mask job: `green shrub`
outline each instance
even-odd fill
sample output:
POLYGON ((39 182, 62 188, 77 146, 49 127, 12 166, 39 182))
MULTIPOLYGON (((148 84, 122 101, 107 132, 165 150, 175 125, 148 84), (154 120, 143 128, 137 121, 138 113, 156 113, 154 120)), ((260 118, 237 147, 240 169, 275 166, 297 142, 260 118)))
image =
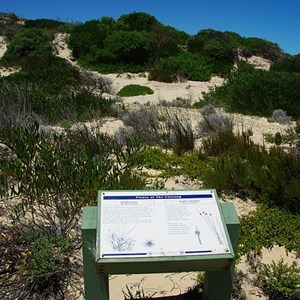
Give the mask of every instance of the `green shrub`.
POLYGON ((211 78, 212 72, 210 61, 206 58, 199 55, 186 52, 182 52, 176 55, 166 58, 159 61, 158 65, 151 69, 149 75, 149 80, 155 80, 167 82, 172 82, 180 80, 208 81, 211 78))
POLYGON ((152 89, 146 86, 143 86, 135 84, 131 84, 131 85, 124 86, 120 91, 118 91, 117 95, 121 97, 127 97, 143 95, 149 94, 153 94, 154 92, 152 89))
POLYGON ((268 133, 264 134, 264 140, 269 143, 275 143, 275 138, 273 134, 271 133, 268 133))
POLYGON ((72 50, 73 56, 78 59, 83 57, 88 54, 93 55, 95 50, 103 48, 105 38, 116 31, 116 23, 114 19, 106 17, 104 17, 99 20, 91 20, 79 25, 75 26, 71 31, 68 41, 69 46, 72 50))
POLYGON ((16 33, 13 39, 9 45, 6 51, 1 59, 1 64, 8 66, 22 66, 24 61, 28 57, 43 57, 47 54, 51 55, 51 49, 50 42, 52 37, 50 32, 42 29, 34 29, 24 29, 16 33))
POLYGON ((239 44, 241 37, 237 34, 230 32, 222 32, 210 29, 205 29, 207 30, 202 30, 196 35, 192 37, 188 40, 187 46, 189 51, 193 53, 197 53, 205 56, 210 59, 213 73, 222 76, 227 74, 231 71, 234 62, 236 58, 236 49, 239 44))
MULTIPOLYGON (((56 133, 47 134, 41 130, 37 123, 24 128, 20 127, 15 129, 6 128, 1 130, 0 139, 12 152, 17 158, 10 161, 4 159, 0 160, 0 173, 2 185, 0 192, 4 195, 10 193, 22 196, 22 200, 16 207, 13 214, 16 219, 22 216, 29 210, 33 217, 41 213, 45 213, 49 219, 50 225, 59 222, 59 231, 63 233, 68 232, 76 225, 78 214, 82 206, 94 202, 98 189, 117 189, 123 186, 130 187, 130 182, 141 187, 143 180, 131 181, 133 164, 132 159, 136 152, 141 151, 139 145, 128 140, 125 148, 114 143, 107 144, 98 131, 92 133, 87 128, 79 129, 62 134, 56 133), (122 166, 115 165, 115 161, 122 161, 122 166), (51 210, 52 214, 46 214, 46 210, 51 210), (126 177, 121 175, 126 172, 126 177)), ((45 222, 44 217, 40 221, 45 222)))
POLYGON ((299 102, 300 96, 300 74, 296 73, 276 72, 260 70, 256 70, 251 66, 243 62, 236 71, 231 74, 224 85, 216 88, 208 93, 204 97, 205 101, 215 103, 222 104, 228 111, 232 112, 269 117, 271 116, 274 110, 282 109, 289 115, 296 118, 300 116, 299 102))
POLYGON ((108 54, 107 58, 103 61, 103 58, 99 54, 99 61, 117 63, 121 63, 129 65, 145 65, 151 55, 151 49, 152 49, 150 41, 143 34, 139 32, 119 31, 109 36, 104 40, 104 47, 108 54))
POLYGON ((269 59, 274 62, 276 62, 282 58, 283 54, 282 50, 281 49, 278 44, 259 38, 243 38, 241 42, 242 42, 242 45, 246 47, 252 54, 253 55, 259 56, 264 58, 269 59))
POLYGON ((296 73, 300 73, 300 54, 293 56, 286 56, 284 57, 275 64, 271 65, 271 71, 283 72, 296 73))
POLYGON ((42 29, 57 30, 61 30, 66 24, 65 22, 57 21, 59 20, 47 19, 36 19, 34 20, 26 20, 25 23, 25 28, 33 28, 38 29, 36 28, 42 29))
POLYGON ((298 237, 300 233, 300 215, 292 212, 274 207, 264 205, 260 205, 255 212, 251 212, 249 216, 242 217, 240 220, 241 224, 241 229, 239 241, 239 250, 240 256, 253 250, 259 253, 263 247, 270 249, 275 245, 284 246, 289 251, 295 251, 299 257, 300 253, 300 246, 298 242, 298 237))
POLYGON ((0 79, 0 93, 3 97, 3 103, 1 110, 8 113, 2 121, 7 120, 11 125, 13 120, 12 116, 20 115, 15 120, 17 121, 22 119, 26 123, 26 119, 39 120, 45 123, 59 123, 62 119, 67 119, 71 121, 86 121, 101 116, 106 116, 111 112, 112 100, 107 100, 98 96, 94 96, 91 92, 93 89, 100 93, 108 92, 110 83, 101 78, 91 78, 68 63, 59 57, 49 56, 39 60, 32 59, 25 62, 24 67, 25 70, 0 79))
POLYGON ((91 93, 83 92, 77 94, 72 98, 74 99, 67 99, 70 101, 74 102, 76 114, 77 114, 76 120, 84 121, 90 119, 94 118, 96 116, 106 116, 109 114, 113 101, 110 99, 106 99, 96 96, 91 93))
POLYGON ((205 182, 207 186, 214 186, 216 189, 224 192, 238 194, 243 197, 249 197, 253 199, 267 203, 272 206, 276 206, 287 209, 293 212, 299 212, 299 202, 300 196, 299 191, 300 158, 299 154, 284 152, 281 148, 273 147, 268 151, 263 148, 253 144, 250 139, 250 133, 244 133, 235 137, 232 132, 223 131, 203 142, 203 150, 206 155, 213 156, 210 166, 205 174, 205 182))
POLYGON ((117 22, 121 24, 128 30, 133 31, 137 30, 138 31, 151 31, 154 27, 159 25, 159 23, 155 17, 146 13, 142 12, 135 12, 133 13, 121 15, 117 22))
POLYGON ((47 294, 50 294, 59 296, 66 276, 72 270, 68 270, 70 267, 70 255, 74 249, 74 245, 72 239, 69 237, 56 235, 34 230, 24 233, 23 234, 23 239, 27 246, 26 251, 26 255, 21 263, 21 268, 24 272, 24 275, 29 277, 26 284, 28 289, 32 295, 37 294, 48 296, 47 294))
POLYGON ((300 298, 300 269, 295 263, 289 266, 283 262, 283 258, 277 263, 273 262, 270 264, 262 264, 261 269, 258 275, 258 282, 266 294, 269 295, 270 299, 286 299, 295 300, 300 298))

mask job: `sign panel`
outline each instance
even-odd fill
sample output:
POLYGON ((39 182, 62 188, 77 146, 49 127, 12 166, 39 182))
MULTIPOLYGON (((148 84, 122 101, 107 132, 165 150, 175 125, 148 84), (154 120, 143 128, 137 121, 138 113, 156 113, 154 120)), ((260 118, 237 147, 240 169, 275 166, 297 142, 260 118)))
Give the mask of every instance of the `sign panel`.
POLYGON ((200 190, 196 191, 104 191, 100 193, 100 240, 100 258, 152 257, 167 256, 177 256, 221 254, 230 252, 224 224, 220 214, 217 197, 214 190, 200 190))

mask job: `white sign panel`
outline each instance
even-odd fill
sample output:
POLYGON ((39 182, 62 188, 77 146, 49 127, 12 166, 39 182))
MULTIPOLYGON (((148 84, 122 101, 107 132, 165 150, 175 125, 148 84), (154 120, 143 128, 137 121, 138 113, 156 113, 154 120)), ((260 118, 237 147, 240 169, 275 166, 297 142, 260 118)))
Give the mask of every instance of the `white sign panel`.
POLYGON ((229 253, 229 247, 214 191, 207 190, 199 191, 112 191, 102 192, 100 196, 100 258, 145 257, 220 254, 229 253))

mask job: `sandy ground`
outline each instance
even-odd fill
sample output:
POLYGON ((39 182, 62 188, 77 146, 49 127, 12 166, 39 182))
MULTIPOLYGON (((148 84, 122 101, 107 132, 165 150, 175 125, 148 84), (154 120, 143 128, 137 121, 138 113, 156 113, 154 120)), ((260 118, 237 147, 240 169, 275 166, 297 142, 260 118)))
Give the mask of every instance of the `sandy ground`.
MULTIPOLYGON (((223 84, 223 79, 215 77, 209 82, 195 82, 189 81, 169 84, 147 80, 142 74, 110 74, 105 76, 112 80, 113 93, 112 96, 125 85, 132 84, 139 84, 148 86, 154 90, 154 95, 123 98, 123 103, 129 107, 136 105, 151 104, 158 104, 162 101, 171 101, 178 98, 184 99, 190 103, 202 99, 203 94, 216 86, 223 84)), ((192 272, 188 273, 177 273, 145 275, 124 275, 120 276, 110 275, 110 300, 124 300, 124 292, 128 293, 127 286, 133 295, 138 290, 144 291, 145 295, 150 295, 156 292, 155 297, 162 296, 178 295, 185 292, 196 284, 196 278, 198 273, 192 272)), ((233 121, 235 132, 241 132, 251 128, 253 132, 252 140, 259 144, 266 144, 263 137, 264 133, 270 133, 274 134, 278 131, 283 133, 287 130, 289 126, 276 123, 270 123, 266 118, 250 117, 237 114, 230 115, 233 121)), ((258 288, 254 286, 255 272, 253 272, 253 266, 246 257, 242 257, 238 265, 238 269, 242 270, 247 275, 243 285, 247 295, 247 299, 253 300, 260 299, 267 299, 258 288)), ((295 253, 290 253, 286 254, 284 248, 275 246, 270 250, 263 249, 261 258, 259 258, 262 262, 269 263, 273 260, 278 261, 282 256, 286 262, 291 263, 295 258, 295 253)), ((201 188, 201 182, 194 182, 183 176, 176 176, 165 181, 165 188, 170 189, 197 189, 201 188)), ((67 35, 63 34, 57 34, 54 41, 53 46, 54 52, 59 56, 66 59, 76 66, 70 51, 65 42, 67 35)), ((228 198, 222 196, 220 200, 234 203, 239 216, 244 216, 256 209, 256 204, 250 201, 246 202, 237 198, 228 198)), ((103 131, 113 135, 120 127, 124 126, 121 120, 117 120, 112 118, 107 118, 102 126, 103 131)), ((193 110, 185 110, 184 113, 191 121, 195 132, 201 117, 199 111, 193 110)), ((270 65, 270 62, 257 57, 253 57, 247 60, 254 64, 257 68, 268 69, 270 65)), ((0 58, 6 50, 6 44, 4 39, 0 36, 0 58)), ((6 76, 15 71, 15 70, 0 69, 0 76, 6 76)), ((147 170, 149 175, 150 185, 154 176, 159 175, 153 170, 147 170)))

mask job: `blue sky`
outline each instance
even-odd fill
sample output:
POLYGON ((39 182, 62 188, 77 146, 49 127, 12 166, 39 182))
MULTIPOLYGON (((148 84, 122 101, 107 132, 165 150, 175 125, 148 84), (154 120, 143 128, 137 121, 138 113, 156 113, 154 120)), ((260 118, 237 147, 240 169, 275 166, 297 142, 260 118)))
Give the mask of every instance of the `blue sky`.
POLYGON ((172 26, 191 34, 195 34, 202 29, 210 28, 222 31, 233 31, 245 37, 259 37, 277 43, 286 52, 292 54, 300 54, 300 0, 181 0, 77 0, 0 0, 0 12, 9 12, 28 19, 48 18, 53 19, 59 19, 63 21, 77 21, 84 22, 88 20, 97 19, 103 16, 109 16, 116 19, 123 14, 142 11, 153 15, 163 24, 172 26))

